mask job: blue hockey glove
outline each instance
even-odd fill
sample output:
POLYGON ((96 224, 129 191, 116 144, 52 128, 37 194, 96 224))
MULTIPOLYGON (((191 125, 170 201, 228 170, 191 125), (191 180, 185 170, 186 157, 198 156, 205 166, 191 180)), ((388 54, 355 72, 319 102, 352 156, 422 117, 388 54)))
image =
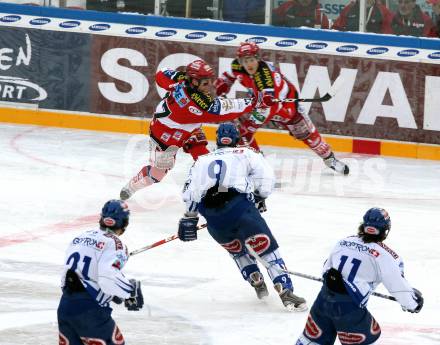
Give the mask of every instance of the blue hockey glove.
POLYGON ((131 293, 130 297, 126 299, 125 300, 125 307, 130 311, 138 311, 143 307, 144 303, 143 294, 142 295, 141 285, 140 281, 138 281, 134 279, 130 279, 130 283, 131 283, 134 289, 131 293))
POLYGON ((254 194, 255 206, 261 214, 262 213, 267 211, 267 208, 265 202, 265 198, 262 197, 257 194, 254 194))
POLYGON ((197 226, 199 218, 200 217, 194 216, 185 216, 180 219, 179 222, 178 232, 178 236, 181 241, 192 241, 197 239, 197 226))
POLYGON ((414 294, 415 294, 415 298, 414 298, 417 304, 417 307, 413 310, 408 310, 409 312, 414 313, 419 313, 421 310, 423 306, 424 302, 424 298, 422 297, 422 293, 417 289, 413 288, 414 294))

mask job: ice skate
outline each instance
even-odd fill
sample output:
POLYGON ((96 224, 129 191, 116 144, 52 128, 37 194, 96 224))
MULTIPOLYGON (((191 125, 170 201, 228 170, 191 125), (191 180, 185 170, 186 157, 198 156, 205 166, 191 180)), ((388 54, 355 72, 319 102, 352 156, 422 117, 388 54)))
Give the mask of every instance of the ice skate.
POLYGON ((128 183, 121 189, 120 194, 120 199, 124 201, 129 199, 129 198, 137 191, 130 187, 131 181, 128 183))
POLYGON ((335 158, 333 151, 329 157, 325 158, 324 161, 325 165, 335 171, 344 175, 348 175, 349 173, 349 167, 344 163, 335 158))
POLYGON ((308 309, 305 298, 300 297, 295 295, 292 290, 287 289, 283 289, 282 283, 278 283, 274 285, 275 289, 278 293, 284 306, 290 311, 300 312, 308 309))
POLYGON ((262 274, 259 272, 253 272, 250 276, 249 281, 251 285, 255 289, 258 299, 262 299, 267 296, 269 295, 268 290, 263 278, 262 274))

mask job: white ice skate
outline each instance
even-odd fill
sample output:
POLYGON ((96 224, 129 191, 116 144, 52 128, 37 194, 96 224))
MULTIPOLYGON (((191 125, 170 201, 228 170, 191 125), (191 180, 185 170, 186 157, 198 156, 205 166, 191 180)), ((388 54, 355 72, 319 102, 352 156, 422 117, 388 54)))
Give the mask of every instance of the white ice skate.
POLYGON ((267 296, 268 296, 269 293, 263 277, 261 273, 259 272, 254 272, 249 276, 249 281, 251 285, 255 289, 258 299, 262 299, 267 296))
POLYGON ((335 171, 344 175, 348 175, 349 173, 349 167, 344 163, 340 161, 335 157, 333 151, 330 156, 324 159, 324 161, 325 165, 335 171))
POLYGON ((131 181, 128 183, 121 189, 120 194, 120 199, 126 201, 124 200, 128 200, 136 191, 135 189, 130 186, 131 185, 131 181))
POLYGON ((305 299, 294 294, 292 290, 287 289, 283 289, 281 283, 278 283, 274 285, 275 289, 279 294, 281 301, 288 311, 295 312, 301 312, 307 310, 308 308, 307 304, 305 299))

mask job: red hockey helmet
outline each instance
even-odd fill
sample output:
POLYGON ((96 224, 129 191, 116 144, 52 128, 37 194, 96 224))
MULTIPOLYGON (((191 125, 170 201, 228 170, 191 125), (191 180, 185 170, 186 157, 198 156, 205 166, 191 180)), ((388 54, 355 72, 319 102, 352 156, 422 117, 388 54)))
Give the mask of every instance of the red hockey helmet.
POLYGON ((199 80, 202 79, 214 78, 214 71, 212 67, 204 61, 200 59, 199 59, 190 63, 186 68, 186 72, 187 76, 193 79, 199 80))
POLYGON ((254 42, 247 42, 243 43, 240 43, 240 47, 237 50, 237 57, 240 58, 247 56, 257 56, 258 58, 259 50, 259 46, 254 42))

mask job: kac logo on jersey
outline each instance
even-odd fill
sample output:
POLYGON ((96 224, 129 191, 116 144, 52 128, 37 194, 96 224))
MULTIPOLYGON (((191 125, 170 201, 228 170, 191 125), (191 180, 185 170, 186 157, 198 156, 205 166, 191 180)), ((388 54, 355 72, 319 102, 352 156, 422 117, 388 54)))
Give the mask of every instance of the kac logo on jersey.
POLYGON ((315 43, 311 43, 307 45, 306 44, 306 49, 313 50, 319 50, 327 47, 328 45, 327 43, 323 42, 313 42, 315 43))
POLYGON ((237 38, 237 35, 231 34, 224 34, 217 36, 215 39, 216 41, 223 42, 231 41, 237 38))
POLYGON ((204 113, 202 111, 197 108, 193 106, 189 106, 189 108, 188 108, 190 112, 198 116, 200 116, 204 113))
POLYGON ((432 53, 429 55, 428 54, 428 58, 433 59, 440 59, 440 52, 436 52, 432 53))
POLYGON ((138 34, 141 34, 147 31, 147 28, 143 27, 130 27, 132 28, 128 28, 125 32, 128 34, 132 34, 134 35, 138 34))
POLYGON ((415 49, 406 49, 408 50, 403 50, 398 52, 397 55, 401 57, 409 57, 414 56, 420 53, 419 52, 419 51, 415 49))
POLYGON ((8 15, 0 18, 0 22, 10 23, 19 21, 21 18, 21 16, 15 15, 8 15))
POLYGON ((246 39, 246 42, 253 42, 257 44, 266 42, 268 38, 260 36, 256 36, 254 37, 253 37, 246 39))
POLYGON ((61 23, 58 25, 62 28, 71 29, 69 28, 74 28, 80 26, 81 23, 78 21, 66 21, 61 23))
POLYGON ((93 31, 103 31, 109 29, 111 26, 108 24, 104 23, 100 23, 98 24, 94 24, 89 27, 90 30, 93 31))
POLYGON ((31 20, 28 22, 32 25, 44 25, 49 23, 52 21, 48 18, 36 18, 31 20))
POLYGON ((287 40, 282 40, 275 43, 276 46, 281 47, 289 47, 293 46, 297 44, 297 42, 296 40, 286 39, 287 40))
POLYGON ((386 47, 374 47, 376 48, 372 48, 368 50, 367 49, 367 54, 372 55, 378 55, 383 54, 389 51, 390 50, 386 47))
POLYGON ((344 46, 337 47, 336 50, 337 52, 346 53, 356 51, 358 48, 358 46, 352 45, 342 45, 344 46))
POLYGON ((174 35, 177 34, 177 31, 173 30, 162 30, 154 34, 158 37, 169 37, 174 35))
POLYGON ((185 38, 195 40, 195 39, 199 39, 203 38, 207 36, 207 33, 203 32, 194 32, 190 33, 186 35, 185 34, 185 38))

